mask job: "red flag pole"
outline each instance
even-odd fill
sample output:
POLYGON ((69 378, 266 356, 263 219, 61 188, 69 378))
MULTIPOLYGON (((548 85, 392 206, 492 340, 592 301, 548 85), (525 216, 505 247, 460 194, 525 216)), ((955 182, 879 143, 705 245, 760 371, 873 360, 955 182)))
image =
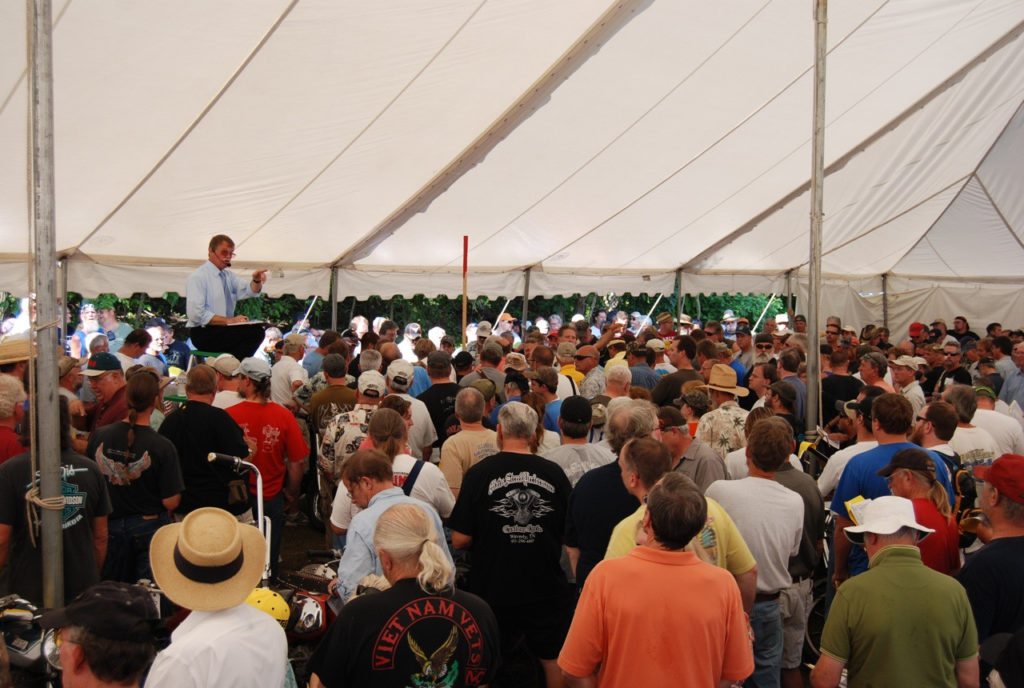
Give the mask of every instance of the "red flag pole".
POLYGON ((468 235, 463 235, 463 258, 462 281, 462 349, 466 350, 467 346, 466 333, 468 327, 467 312, 468 303, 467 286, 468 256, 468 235))

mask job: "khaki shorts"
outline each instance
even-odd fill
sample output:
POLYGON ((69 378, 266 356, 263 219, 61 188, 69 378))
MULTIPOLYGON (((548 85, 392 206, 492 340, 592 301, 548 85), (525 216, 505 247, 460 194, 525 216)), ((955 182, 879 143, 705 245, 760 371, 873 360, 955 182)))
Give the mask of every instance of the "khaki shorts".
POLYGON ((812 579, 807 578, 784 589, 780 593, 779 603, 783 626, 783 652, 781 665, 783 669, 789 669, 800 668, 802 661, 802 655, 807 619, 811 604, 812 579))

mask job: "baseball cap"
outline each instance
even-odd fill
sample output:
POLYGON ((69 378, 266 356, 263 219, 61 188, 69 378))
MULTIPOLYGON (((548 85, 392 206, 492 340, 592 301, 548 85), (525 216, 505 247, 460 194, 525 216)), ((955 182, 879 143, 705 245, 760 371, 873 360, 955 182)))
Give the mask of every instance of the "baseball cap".
POLYGON ((80 366, 89 359, 85 358, 74 358, 65 356, 61 356, 58 363, 58 378, 62 378, 68 374, 73 369, 80 366))
POLYGON ((656 338, 648 340, 646 345, 648 349, 652 350, 656 353, 663 353, 665 350, 665 342, 661 339, 656 338))
POLYGON ((973 470, 974 476, 980 480, 988 482, 997 489, 999 493, 1019 504, 1024 504, 1024 456, 1012 454, 1003 454, 990 465, 975 466, 973 470))
POLYGON ((899 451, 894 454, 887 465, 877 471, 876 474, 882 477, 889 477, 896 471, 902 469, 914 470, 935 475, 935 465, 931 458, 924 450, 911 448, 899 451))
POLYGON ((122 371, 122 367, 118 358, 112 354, 107 352, 98 352, 91 355, 89 358, 87 367, 83 374, 87 376, 97 376, 112 371, 122 371))
POLYGON ((45 630, 73 626, 81 627, 96 636, 111 640, 146 642, 152 638, 153 630, 159 620, 159 614, 152 596, 143 588, 136 585, 111 581, 102 581, 85 590, 66 606, 44 612, 38 621, 45 630))
POLYGON ((524 373, 514 369, 510 370, 506 369, 504 386, 512 385, 516 385, 522 394, 529 391, 529 381, 524 373))
POLYGON ((902 355, 897 358, 889 362, 889 366, 897 366, 910 368, 916 370, 918 366, 918 363, 915 357, 904 355, 902 355))
POLYGON ((918 322, 913 322, 909 327, 908 332, 911 337, 915 337, 919 336, 923 334, 927 331, 927 327, 924 323, 918 322))
POLYGON ((291 344, 305 347, 308 342, 306 335, 298 333, 292 333, 287 335, 284 339, 285 342, 291 344))
POLYGON ((552 367, 544 366, 540 366, 534 372, 527 373, 527 377, 536 380, 547 387, 552 392, 556 391, 558 386, 558 375, 552 367))
POLYGON ((412 383, 414 375, 413 367, 411 363, 403 359, 396 359, 390 363, 387 369, 387 379, 394 385, 398 387, 407 388, 412 383))
POLYGON ((260 381, 265 380, 271 377, 271 369, 269 364, 263 359, 254 357, 247 357, 241 361, 238 367, 234 372, 235 375, 242 375, 256 381, 260 381))
POLYGON ((514 322, 515 320, 514 316, 506 312, 500 315, 497 322, 514 322))
POLYGON ((872 396, 865 396, 862 400, 836 401, 836 407, 837 411, 844 412, 851 420, 855 420, 858 413, 864 417, 867 424, 869 424, 871 419, 871 410, 874 399, 872 396))
POLYGON ((362 394, 369 396, 375 396, 380 397, 384 396, 386 389, 384 376, 377 371, 373 370, 361 372, 357 384, 358 391, 362 394))
POLYGON ((572 358, 576 353, 576 346, 570 342, 562 342, 557 346, 556 353, 557 357, 562 358, 572 358))
POLYGON ((468 385, 480 391, 486 401, 489 401, 494 398, 496 391, 494 382, 486 378, 481 378, 473 382, 468 385))
POLYGON ((738 325, 735 331, 735 335, 750 336, 752 333, 750 327, 746 325, 738 325))
POLYGON ((978 385, 974 387, 974 390, 976 397, 988 397, 994 400, 997 398, 995 390, 991 387, 984 385, 978 385))
POLYGON ((216 371, 228 377, 233 377, 238 374, 240 363, 236 357, 228 353, 224 353, 216 357, 210 364, 216 371))
POLYGON ((590 423, 593 416, 591 402, 584 397, 579 395, 573 395, 563 400, 560 410, 560 418, 568 422, 577 423, 590 423))
POLYGON ((145 321, 144 327, 147 329, 153 327, 160 327, 165 329, 169 329, 167 322, 163 318, 158 316, 155 316, 145 321))

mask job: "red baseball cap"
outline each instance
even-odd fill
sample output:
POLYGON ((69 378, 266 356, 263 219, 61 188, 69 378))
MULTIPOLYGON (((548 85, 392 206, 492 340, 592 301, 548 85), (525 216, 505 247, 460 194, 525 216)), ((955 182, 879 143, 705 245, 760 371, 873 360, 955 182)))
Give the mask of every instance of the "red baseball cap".
POLYGON ((909 336, 914 337, 919 336, 926 332, 928 328, 924 323, 917 322, 913 322, 909 327, 909 336))
POLYGON ((1020 504, 1024 504, 1024 456, 1012 454, 1004 454, 995 460, 991 465, 979 466, 974 467, 973 472, 977 479, 988 482, 997 489, 999 493, 1020 504))

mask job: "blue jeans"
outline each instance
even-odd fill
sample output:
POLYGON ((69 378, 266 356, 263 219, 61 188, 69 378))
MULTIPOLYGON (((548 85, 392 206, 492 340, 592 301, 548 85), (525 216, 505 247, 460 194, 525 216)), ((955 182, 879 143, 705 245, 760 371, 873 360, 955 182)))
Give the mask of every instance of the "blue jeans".
POLYGON ((753 651, 755 666, 754 672, 744 683, 745 688, 779 688, 783 645, 783 631, 778 599, 773 601, 755 602, 750 617, 750 622, 754 637, 753 651))
POLYGON ((133 516, 108 520, 108 547, 101 574, 102 579, 133 583, 143 578, 153 580, 152 572, 150 567, 149 550, 150 541, 157 530, 170 522, 170 518, 166 512, 155 516, 133 516))
MULTIPOLYGON (((284 523, 284 496, 283 490, 271 499, 264 498, 264 516, 270 519, 271 527, 270 550, 270 578, 276 578, 278 573, 278 562, 284 523)), ((250 503, 254 518, 258 518, 257 503, 256 496, 250 492, 250 503)), ((263 524, 258 524, 261 528, 263 524)))

